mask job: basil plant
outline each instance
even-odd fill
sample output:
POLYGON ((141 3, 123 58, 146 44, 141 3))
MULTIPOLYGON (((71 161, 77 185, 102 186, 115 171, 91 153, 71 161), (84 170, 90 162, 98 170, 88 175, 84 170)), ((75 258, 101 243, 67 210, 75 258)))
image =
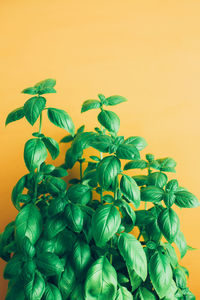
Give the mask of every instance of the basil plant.
POLYGON ((98 100, 88 100, 83 103, 81 111, 83 113, 93 109, 97 110, 99 126, 92 131, 86 131, 84 125, 76 130, 73 121, 66 111, 52 107, 47 107, 45 95, 49 93, 55 93, 55 80, 47 79, 21 91, 30 97, 23 106, 12 111, 6 119, 6 124, 25 118, 33 126, 38 120, 39 128, 26 143, 24 149, 24 159, 28 172, 20 178, 14 187, 11 196, 13 204, 18 211, 16 219, 7 225, 0 237, 0 257, 7 262, 3 277, 9 281, 6 300, 96 300, 149 300, 162 299, 166 300, 185 299, 196 299, 187 286, 188 270, 180 264, 180 259, 193 247, 189 247, 181 230, 179 218, 173 207, 190 208, 199 206, 199 200, 175 179, 168 180, 167 174, 175 171, 176 163, 171 157, 156 158, 151 153, 142 158, 140 152, 147 144, 144 138, 137 136, 126 137, 118 135, 121 119, 109 108, 126 101, 125 97, 98 95, 98 100), (49 151, 53 160, 59 156, 59 143, 53 138, 45 135, 42 130, 42 115, 46 112, 50 122, 69 133, 59 142, 68 144, 65 160, 61 166, 45 163, 49 151), (80 174, 66 182, 67 174, 72 174, 74 165, 79 165, 80 174), (93 155, 88 158, 85 152, 87 148, 93 148, 93 155), (134 236, 132 230, 137 228, 138 235, 134 236), (180 254, 175 251, 174 244, 179 250, 180 254))

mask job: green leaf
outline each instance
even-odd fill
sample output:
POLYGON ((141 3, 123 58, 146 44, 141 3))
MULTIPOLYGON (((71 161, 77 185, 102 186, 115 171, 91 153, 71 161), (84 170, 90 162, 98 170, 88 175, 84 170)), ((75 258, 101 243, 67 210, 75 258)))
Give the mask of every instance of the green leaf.
POLYGON ((119 131, 120 124, 120 120, 119 118, 114 112, 106 110, 102 110, 99 114, 98 116, 98 120, 101 125, 105 127, 108 131, 116 133, 119 131))
POLYGON ((91 170, 93 171, 88 171, 88 172, 84 174, 82 182, 84 183, 82 184, 87 184, 91 187, 93 188, 97 187, 98 183, 97 177, 97 173, 96 170, 91 170))
POLYGON ((73 245, 76 239, 76 238, 75 234, 71 231, 65 228, 64 230, 60 231, 57 235, 50 239, 40 238, 37 243, 36 246, 38 252, 50 252, 60 256, 64 254, 70 253, 72 250, 73 245), (66 244, 66 239, 69 242, 67 243, 66 244))
POLYGON ((51 239, 53 238, 66 227, 66 221, 63 215, 58 214, 52 217, 47 219, 45 224, 44 227, 45 235, 47 239, 51 239))
POLYGON ((160 169, 159 167, 160 171, 171 172, 175 172, 176 162, 174 161, 175 160, 169 157, 167 157, 165 158, 155 160, 159 163, 160 167, 160 169))
POLYGON ((42 139, 42 140, 44 143, 51 156, 53 160, 57 158, 60 152, 59 147, 59 143, 58 145, 57 141, 50 137, 45 137, 43 138, 42 139))
POLYGON ((178 264, 178 258, 175 251, 174 247, 169 243, 165 243, 164 246, 166 249, 170 262, 173 268, 176 268, 178 264))
POLYGON ((159 161, 154 160, 149 162, 149 167, 153 169, 160 170, 161 167, 159 163, 157 162, 159 161))
POLYGON ((162 237, 162 235, 160 229, 158 225, 157 219, 155 219, 155 220, 148 224, 145 229, 146 229, 146 233, 148 234, 150 240, 156 242, 154 243, 159 243, 162 237))
POLYGON ((118 148, 117 149, 116 154, 119 159, 126 159, 131 160, 136 159, 140 159, 140 155, 139 152, 135 146, 130 144, 120 144, 118 148))
POLYGON ((68 299, 69 296, 74 289, 76 285, 76 279, 74 271, 69 261, 67 261, 67 263, 65 267, 64 271, 61 275, 60 279, 58 282, 58 287, 62 294, 63 298, 64 299, 68 299))
POLYGON ((123 194, 129 201, 133 203, 136 208, 138 208, 140 205, 140 190, 135 181, 133 178, 127 175, 123 175, 120 182, 120 188, 123 194))
POLYGON ((179 265, 180 268, 184 271, 186 276, 189 278, 189 272, 187 268, 179 265))
POLYGON ((165 192, 164 197, 164 201, 166 206, 169 207, 170 207, 174 204, 175 200, 175 196, 173 191, 169 191, 171 192, 165 192))
POLYGON ((91 159, 97 162, 101 161, 100 160, 100 158, 96 156, 90 156, 91 159))
POLYGON ((187 250, 192 251, 198 250, 196 249, 198 248, 194 248, 188 245, 187 246, 187 250))
POLYGON ((99 108, 101 107, 101 103, 97 100, 86 100, 83 104, 81 109, 81 113, 85 112, 89 110, 99 108))
POLYGON ((155 220, 155 216, 154 215, 151 211, 143 210, 138 210, 134 213, 136 213, 136 226, 141 226, 150 224, 151 222, 155 220))
POLYGON ((83 213, 80 207, 72 203, 70 203, 66 205, 65 210, 65 217, 67 226, 73 231, 79 233, 82 231, 83 227, 83 220, 84 218, 83 213))
POLYGON ((182 259, 185 255, 187 251, 187 243, 185 238, 182 232, 180 231, 179 231, 176 236, 174 241, 178 248, 180 252, 181 256, 182 259))
POLYGON ((113 203, 114 201, 114 197, 108 194, 107 194, 103 196, 103 200, 107 203, 113 203))
POLYGON ((89 161, 87 165, 87 167, 84 171, 84 175, 91 171, 95 170, 96 173, 96 171, 97 163, 95 162, 91 162, 89 161))
POLYGON ((40 170, 42 172, 45 174, 50 174, 55 168, 56 167, 51 164, 46 164, 44 161, 41 165, 40 170))
POLYGON ((81 125, 83 126, 80 126, 77 130, 76 134, 83 133, 85 129, 85 125, 81 125))
POLYGON ((48 175, 45 180, 46 190, 50 193, 54 195, 54 194, 57 195, 66 190, 67 184, 63 179, 59 178, 49 175, 48 175))
POLYGON ((132 176, 132 177, 136 182, 138 186, 141 186, 149 184, 148 183, 148 176, 144 175, 135 175, 137 176, 132 176))
POLYGON ((139 277, 135 271, 130 269, 129 267, 127 268, 129 276, 131 282, 132 292, 133 292, 142 284, 142 280, 141 277, 139 277))
POLYGON ((164 191, 160 188, 153 186, 147 186, 149 187, 142 188, 141 191, 141 200, 143 201, 147 201, 155 203, 160 202, 164 197, 164 191))
POLYGON ((19 279, 21 278, 14 278, 16 279, 12 280, 9 282, 7 294, 5 300, 25 300, 24 290, 24 286, 22 280, 19 279))
POLYGON ((65 165, 66 169, 72 169, 72 168, 76 162, 78 160, 79 156, 74 155, 72 149, 73 148, 69 148, 66 152, 65 157, 65 165))
POLYGON ((146 255, 143 248, 141 244, 133 235, 126 233, 122 233, 119 238, 118 241, 118 246, 120 253, 121 254, 130 270, 134 270, 137 274, 139 276, 145 281, 145 280, 147 276, 147 262, 146 255), (131 248, 134 251, 130 251, 131 248))
POLYGON ((127 100, 125 97, 117 95, 112 95, 114 96, 111 96, 107 98, 106 97, 105 105, 107 105, 111 106, 119 104, 123 102, 126 102, 127 100))
POLYGON ((42 231, 42 218, 40 213, 38 209, 35 205, 31 204, 27 204, 26 206, 22 208, 20 212, 18 214, 15 221, 16 231, 16 236, 17 242, 19 242, 20 243, 25 236, 29 238, 30 242, 34 245, 35 243, 38 239, 39 238, 42 231))
POLYGON ((149 269, 150 279, 159 297, 162 298, 166 295, 171 284, 172 280, 172 272, 170 264, 167 256, 160 251, 156 251, 151 257, 149 263, 149 269))
POLYGON ((36 252, 35 248, 31 242, 30 242, 29 238, 25 236, 22 240, 22 242, 20 244, 20 248, 21 252, 26 259, 32 258, 34 257, 36 252))
POLYGON ((174 192, 178 189, 179 185, 177 180, 175 179, 170 180, 167 184, 166 187, 165 191, 166 189, 166 192, 174 192))
POLYGON ((118 146, 124 142, 124 136, 117 136, 114 140, 114 145, 118 146))
POLYGON ((130 205, 123 201, 121 205, 120 206, 120 210, 122 214, 122 218, 121 223, 125 228, 125 232, 130 232, 134 228, 136 220, 136 216, 135 212, 130 205))
POLYGON ((44 80, 43 80, 35 84, 34 87, 37 87, 38 89, 51 88, 55 86, 56 84, 56 80, 54 79, 49 78, 44 80))
POLYGON ((137 293, 137 299, 140 300, 156 300, 156 296, 146 288, 144 287, 140 287, 137 293))
POLYGON ((93 235, 95 242, 98 247, 104 247, 108 241, 112 238, 115 233, 117 232, 121 222, 121 219, 120 214, 116 207, 112 205, 109 204, 107 205, 102 206, 93 214, 92 219, 92 229, 93 235))
POLYGON ((153 185, 157 187, 163 188, 166 184, 167 182, 167 178, 166 174, 165 174, 161 172, 153 172, 155 173, 151 173, 148 177, 148 183, 149 185, 153 185))
POLYGON ((128 277, 122 273, 118 272, 117 275, 118 283, 120 284, 124 284, 129 282, 130 281, 128 277))
POLYGON ((56 80, 54 79, 48 79, 41 81, 34 85, 34 88, 37 88, 39 94, 54 93, 56 93, 56 89, 55 91, 54 87, 56 83, 56 80))
POLYGON ((102 94, 98 94, 98 98, 99 98, 102 104, 105 104, 106 100, 106 97, 102 94))
POLYGON ((147 168, 147 162, 144 160, 133 160, 125 164, 124 169, 124 170, 135 169, 143 169, 147 168))
POLYGON ((179 299, 179 300, 181 299, 176 297, 177 293, 176 294, 177 290, 177 287, 173 279, 172 278, 171 284, 166 294, 164 299, 167 300, 175 300, 179 299))
POLYGON ((177 268, 173 271, 173 276, 175 281, 178 288, 183 289, 187 287, 187 280, 186 275, 182 268, 179 267, 177 268))
POLYGON ((64 270, 64 268, 62 262, 59 258, 58 256, 53 253, 48 252, 44 252, 42 253, 38 253, 37 256, 36 263, 38 268, 44 275, 49 276, 60 275, 64 270))
POLYGON ((116 178, 121 169, 121 165, 120 161, 117 157, 113 156, 108 156, 104 158, 103 159, 98 165, 97 169, 97 173, 98 179, 100 185, 106 190, 109 188, 112 183, 116 178))
POLYGON ((37 96, 39 97, 33 97, 26 101, 24 105, 24 113, 26 118, 29 123, 33 126, 34 124, 37 120, 41 113, 45 107, 46 101, 47 100, 43 97, 37 96))
POLYGON ((45 291, 45 283, 44 279, 40 273, 38 272, 36 272, 33 277, 33 278, 30 282, 25 285, 24 292, 27 300, 32 300, 32 299, 36 300, 40 300, 42 297, 45 291))
POLYGON ((25 145, 24 152, 24 158, 26 166, 30 172, 32 172, 41 165, 41 163, 45 161, 47 156, 47 151, 45 146, 41 139, 35 138, 28 140, 25 145))
POLYGON ((6 280, 7 279, 17 278, 21 272, 23 263, 22 256, 19 254, 14 254, 14 255, 8 262, 4 270, 3 276, 6 280))
POLYGON ((176 198, 175 200, 175 204, 180 207, 187 208, 194 208, 199 206, 199 201, 196 197, 196 196, 189 192, 184 190, 176 192, 175 193, 176 198))
POLYGON ((68 197, 72 202, 76 204, 77 203, 84 205, 85 205, 91 200, 92 196, 91 190, 88 186, 81 184, 75 184, 77 185, 70 186, 67 193, 68 197))
POLYGON ((113 142, 112 141, 111 137, 109 136, 98 134, 94 134, 96 135, 93 135, 90 141, 90 146, 99 151, 105 153, 109 152, 109 150, 113 142))
POLYGON ((1 233, 1 244, 3 247, 8 245, 12 240, 13 242, 15 227, 15 222, 13 222, 15 221, 11 222, 5 227, 4 232, 1 233))
POLYGON ((159 215, 158 220, 158 224, 160 229, 162 233, 169 242, 171 243, 174 241, 177 234, 180 229, 180 223, 178 215, 176 214, 174 210, 170 208, 165 208, 159 215))
POLYGON ((63 110, 58 109, 54 108, 48 108, 48 117, 51 122, 55 125, 66 130, 74 137, 75 127, 71 118, 68 114, 68 113, 63 110))
POLYGON ((41 95, 43 94, 52 93, 56 93, 56 90, 53 88, 44 88, 46 89, 42 89, 37 93, 41 95))
POLYGON ((157 244, 153 241, 149 241, 146 243, 146 247, 149 249, 153 250, 157 249, 157 244))
POLYGON ((137 136, 135 136, 127 138, 124 142, 124 144, 130 144, 134 145, 137 149, 139 151, 143 150, 147 145, 147 143, 145 139, 141 137, 137 136))
POLYGON ((109 262, 106 257, 102 257, 100 258, 94 262, 88 271, 85 284, 85 296, 87 300, 104 299, 106 299, 115 300, 117 289, 117 276, 116 272, 114 268, 109 262))
POLYGON ((57 167, 55 168, 54 169, 51 173, 52 176, 59 177, 66 177, 68 174, 68 172, 66 171, 67 170, 61 167, 57 167))
POLYGON ((25 283, 27 283, 33 280, 36 270, 36 266, 35 259, 34 260, 32 259, 27 259, 23 264, 22 272, 19 278, 25 283))
POLYGON ((23 90, 22 89, 22 93, 32 95, 36 95, 38 93, 38 89, 34 87, 29 87, 27 88, 23 90))
POLYGON ((90 143, 92 139, 95 134, 96 133, 90 132, 82 132, 75 136, 75 137, 72 144, 72 150, 75 155, 79 155, 79 157, 81 157, 84 149, 90 147, 90 143))
POLYGON ((68 143, 72 141, 73 139, 74 138, 70 135, 68 135, 66 136, 60 140, 60 143, 68 143))
POLYGON ((24 177, 20 178, 16 185, 14 187, 12 191, 11 199, 13 204, 17 210, 20 210, 19 200, 18 200, 20 195, 21 195, 24 189, 26 182, 26 176, 22 176, 24 177))
POLYGON ((76 284, 71 294, 70 293, 70 298, 68 299, 73 300, 85 300, 84 288, 82 284, 80 283, 78 284, 76 284))
POLYGON ((119 284, 119 288, 117 292, 116 299, 117 300, 133 300, 133 296, 132 295, 128 290, 127 288, 120 285, 119 284))
POLYGON ((24 116, 24 109, 25 108, 21 107, 19 108, 18 108, 14 110, 10 113, 8 115, 6 119, 5 125, 7 125, 12 122, 22 119, 24 116))
POLYGON ((46 288, 42 299, 45 300, 62 300, 62 296, 59 290, 54 284, 50 283, 49 282, 46 286, 46 288))
POLYGON ((84 277, 86 273, 91 261, 91 257, 90 246, 85 242, 79 239, 77 239, 73 246, 71 260, 72 265, 76 274, 80 279, 84 277))

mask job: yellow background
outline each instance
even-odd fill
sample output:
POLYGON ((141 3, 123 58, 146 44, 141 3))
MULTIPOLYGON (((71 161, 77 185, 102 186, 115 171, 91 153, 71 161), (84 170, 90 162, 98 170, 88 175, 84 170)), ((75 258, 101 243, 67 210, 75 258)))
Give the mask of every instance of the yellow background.
MULTIPOLYGON (((173 157, 178 163, 176 177, 182 186, 186 187, 199 197, 200 141, 199 121, 200 81, 200 0, 147 1, 125 0, 81 0, 77 1, 73 0, 0 0, 0 89, 1 105, 0 152, 1 156, 0 189, 0 230, 17 215, 11 203, 10 196, 12 188, 19 178, 27 172, 23 160, 23 149, 25 141, 31 137, 32 127, 23 119, 4 128, 4 122, 8 113, 25 102, 27 96, 19 93, 24 88, 30 86, 39 81, 51 77, 57 79, 57 94, 47 96, 48 105, 67 110, 72 117, 77 126, 87 123, 87 130, 96 125, 96 113, 90 112, 80 115, 81 102, 89 98, 96 98, 98 93, 103 93, 107 96, 118 94, 128 97, 129 101, 120 105, 114 109, 121 119, 120 135, 141 135, 148 141, 148 147, 142 153, 152 152, 158 158, 168 156, 173 157)), ((199 231, 200 224, 199 209, 177 209, 181 222, 181 228, 185 235, 189 245, 200 248, 199 231)), ((189 286, 199 299, 199 266, 200 256, 199 251, 193 251, 188 253, 181 263, 190 269, 189 286)), ((43 132, 59 140, 66 132, 49 124, 46 117, 43 132)), ((7 283, 2 278, 4 264, 1 260, 0 265, 0 299, 4 299, 7 283)), ((57 165, 63 162, 66 145, 61 145, 61 157, 56 161, 57 165)))

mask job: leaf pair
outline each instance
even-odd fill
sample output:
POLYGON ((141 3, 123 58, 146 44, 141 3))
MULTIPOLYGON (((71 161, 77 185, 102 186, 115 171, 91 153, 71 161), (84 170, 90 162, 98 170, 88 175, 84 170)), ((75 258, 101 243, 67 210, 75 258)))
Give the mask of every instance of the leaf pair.
POLYGON ((112 96, 111 96, 107 98, 103 95, 99 94, 100 101, 98 100, 86 100, 83 104, 81 110, 82 113, 92 109, 101 108, 101 107, 103 104, 109 106, 111 106, 119 104, 128 100, 124 97, 116 95, 112 96))

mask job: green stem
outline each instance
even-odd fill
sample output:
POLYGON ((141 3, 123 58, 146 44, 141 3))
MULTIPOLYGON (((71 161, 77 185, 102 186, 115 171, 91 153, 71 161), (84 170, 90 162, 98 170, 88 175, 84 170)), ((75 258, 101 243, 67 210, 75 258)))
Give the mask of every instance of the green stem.
MULTIPOLYGON (((37 198, 37 189, 38 185, 37 181, 38 175, 40 171, 40 166, 38 166, 35 176, 35 182, 34 197, 35 201, 37 198)), ((40 115, 39 129, 39 133, 41 133, 42 125, 42 111, 40 115)))
POLYGON ((101 161, 103 158, 103 154, 104 153, 100 152, 100 157, 101 161))
MULTIPOLYGON (((117 192, 118 188, 116 186, 114 194, 114 199, 117 200, 117 192)), ((112 264, 113 256, 114 255, 110 254, 110 264, 112 264)), ((112 249, 113 240, 111 237, 111 245, 110 243, 111 247, 112 249)))
MULTIPOLYGON (((114 255, 110 254, 110 264, 112 265, 113 256, 114 255)), ((112 237, 111 239, 111 243, 110 244, 112 249, 112 237)))
POLYGON ((148 175, 152 174, 151 173, 151 169, 152 168, 148 167, 148 175))
POLYGON ((80 181, 82 182, 83 175, 82 172, 82 161, 78 162, 80 163, 80 181))
POLYGON ((117 192, 118 188, 116 188, 114 194, 114 200, 117 200, 117 192))
MULTIPOLYGON (((151 173, 151 170, 149 166, 148 168, 148 175, 152 174, 151 173)), ((145 200, 145 210, 147 210, 147 202, 145 200)))
POLYGON ((141 230, 140 232, 137 239, 139 240, 142 234, 141 230))
POLYGON ((40 117, 39 129, 39 133, 41 133, 42 123, 42 114, 41 112, 40 117))
POLYGON ((37 191, 38 183, 37 182, 38 174, 40 171, 40 165, 37 169, 36 173, 35 174, 35 183, 34 196, 35 201, 37 198, 37 191))
MULTIPOLYGON (((101 130, 103 133, 104 134, 105 134, 105 130, 101 124, 101 130)), ((104 153, 100 152, 100 157, 101 161, 103 158, 103 154, 104 153)))
POLYGON ((100 194, 100 198, 102 205, 103 203, 103 188, 101 186, 100 194))

